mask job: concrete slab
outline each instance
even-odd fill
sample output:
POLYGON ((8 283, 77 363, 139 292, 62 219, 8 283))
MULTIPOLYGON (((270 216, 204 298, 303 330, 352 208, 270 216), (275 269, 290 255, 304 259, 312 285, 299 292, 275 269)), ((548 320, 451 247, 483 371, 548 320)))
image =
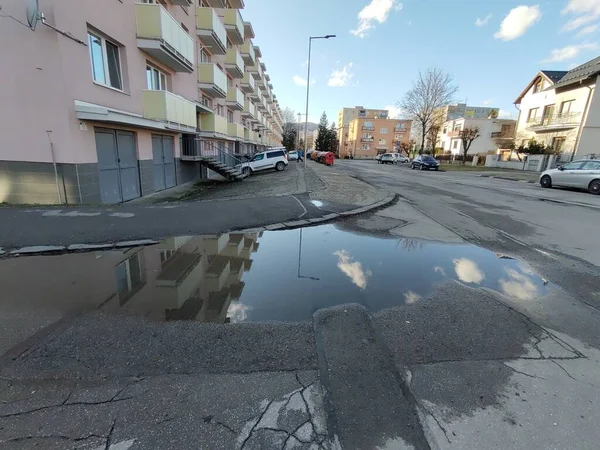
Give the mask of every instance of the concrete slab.
POLYGON ((272 231, 278 230, 286 228, 285 224, 281 223, 275 223, 277 224, 273 224, 265 226, 265 230, 272 231))
POLYGON ((284 225, 287 227, 299 227, 307 225, 310 223, 308 220, 296 220, 298 221, 284 222, 284 225))
POLYGON ((73 244, 69 246, 66 248, 70 251, 89 250, 97 250, 114 248, 116 246, 113 244, 73 244))
POLYGON ((10 254, 15 255, 20 255, 35 254, 60 251, 65 250, 65 246, 29 246, 25 247, 11 251, 10 254))

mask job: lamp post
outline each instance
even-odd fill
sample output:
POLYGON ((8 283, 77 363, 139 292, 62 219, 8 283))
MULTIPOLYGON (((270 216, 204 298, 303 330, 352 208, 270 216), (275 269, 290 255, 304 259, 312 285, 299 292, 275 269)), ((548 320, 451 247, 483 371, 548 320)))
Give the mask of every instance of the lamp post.
POLYGON ((324 36, 315 36, 317 37, 310 36, 309 39, 308 65, 307 83, 306 106, 306 113, 304 135, 304 167, 306 170, 307 162, 307 127, 308 121, 309 103, 310 81, 311 55, 312 39, 326 39, 335 38, 337 35, 326 35, 324 36))
POLYGON ((300 122, 301 116, 305 116, 303 115, 305 114, 297 113, 298 118, 297 123, 297 141, 296 145, 297 149, 300 149, 300 122))

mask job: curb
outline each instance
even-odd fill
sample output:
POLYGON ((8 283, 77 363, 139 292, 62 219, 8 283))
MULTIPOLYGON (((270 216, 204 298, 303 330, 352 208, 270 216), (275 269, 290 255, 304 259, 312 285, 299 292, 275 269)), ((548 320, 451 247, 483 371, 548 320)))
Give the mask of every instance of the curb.
POLYGON ((478 175, 478 177, 492 178, 518 182, 534 184, 536 183, 535 181, 527 180, 522 180, 517 178, 505 177, 501 176, 483 175, 478 175))

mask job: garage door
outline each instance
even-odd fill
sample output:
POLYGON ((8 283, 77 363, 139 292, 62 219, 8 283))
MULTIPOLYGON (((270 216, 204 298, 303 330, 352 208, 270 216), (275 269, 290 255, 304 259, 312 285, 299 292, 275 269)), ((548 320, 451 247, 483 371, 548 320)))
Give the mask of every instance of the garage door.
POLYGON ((95 129, 95 137, 98 160, 99 180, 102 203, 118 203, 140 197, 139 172, 136 154, 135 137, 134 133, 125 131, 104 129, 95 129))
POLYGON ((172 136, 153 135, 152 138, 153 160, 153 171, 155 191, 160 191, 172 187, 176 185, 175 170, 174 145, 173 138, 172 136))

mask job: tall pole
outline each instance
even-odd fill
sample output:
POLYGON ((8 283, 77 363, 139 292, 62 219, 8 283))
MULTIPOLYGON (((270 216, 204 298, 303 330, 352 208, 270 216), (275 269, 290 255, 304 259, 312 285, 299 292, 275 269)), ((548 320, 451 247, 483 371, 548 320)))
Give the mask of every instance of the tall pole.
POLYGON ((312 37, 309 37, 308 67, 307 82, 306 105, 305 118, 304 141, 304 167, 306 170, 307 164, 307 129, 308 121, 309 103, 310 81, 311 56, 312 37))
POLYGON ((300 123, 301 113, 297 113, 298 118, 297 121, 297 137, 296 148, 299 149, 300 149, 299 143, 300 139, 300 123))

